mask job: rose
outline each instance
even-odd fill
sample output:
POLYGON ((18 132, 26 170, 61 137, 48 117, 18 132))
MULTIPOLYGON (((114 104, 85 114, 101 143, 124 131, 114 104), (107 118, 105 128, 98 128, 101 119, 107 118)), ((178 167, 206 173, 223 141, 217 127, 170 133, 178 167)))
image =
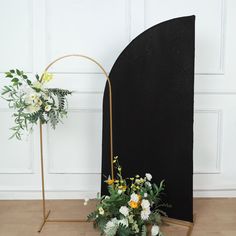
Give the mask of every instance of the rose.
POLYGON ((152 177, 153 176, 149 173, 146 173, 145 175, 148 181, 151 181, 152 177))
POLYGON ((144 220, 148 220, 149 216, 151 213, 150 209, 148 208, 144 209, 141 211, 141 219, 144 220))
POLYGON ((137 194, 133 193, 131 195, 131 201, 136 202, 136 204, 139 200, 139 196, 137 194))
POLYGON ((159 233, 159 226, 155 225, 153 225, 151 231, 151 235, 153 236, 157 236, 159 233))
POLYGON ((111 219, 113 220, 108 221, 106 225, 104 230, 105 234, 105 235, 114 236, 116 235, 117 230, 119 226, 118 225, 118 220, 115 218, 111 219))
POLYGON ((150 208, 150 202, 148 200, 144 199, 143 199, 141 203, 142 208, 145 209, 150 208))
POLYGON ((128 207, 124 206, 121 206, 119 210, 120 213, 126 217, 127 215, 128 217, 129 211, 128 207))

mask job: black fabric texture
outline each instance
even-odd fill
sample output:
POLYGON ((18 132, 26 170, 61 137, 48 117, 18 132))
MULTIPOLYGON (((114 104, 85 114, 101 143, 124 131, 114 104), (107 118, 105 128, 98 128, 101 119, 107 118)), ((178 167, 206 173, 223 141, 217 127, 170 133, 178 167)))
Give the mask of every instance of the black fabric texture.
MULTIPOLYGON (((195 16, 188 16, 169 20, 156 25, 147 30, 134 39, 124 50, 117 59, 109 75, 112 84, 113 104, 113 126, 114 156, 118 156, 123 169, 124 176, 129 177, 138 174, 152 173, 153 182, 159 183, 164 178, 166 189, 162 199, 173 206, 169 209, 165 209, 169 217, 193 222, 192 186, 193 164, 193 107, 194 85, 194 57, 195 35, 195 16)), ((102 155, 102 194, 106 194, 106 187, 104 175, 108 176, 110 172, 109 125, 109 107, 108 86, 106 85, 103 102, 103 132, 102 155)))

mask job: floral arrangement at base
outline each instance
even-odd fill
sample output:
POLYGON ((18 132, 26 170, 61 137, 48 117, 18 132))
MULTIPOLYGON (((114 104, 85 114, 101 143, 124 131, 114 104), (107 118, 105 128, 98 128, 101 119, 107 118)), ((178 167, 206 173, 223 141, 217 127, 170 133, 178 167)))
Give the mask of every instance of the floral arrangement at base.
POLYGON ((66 96, 72 94, 72 92, 68 90, 56 88, 46 88, 46 84, 53 78, 52 74, 45 72, 40 79, 39 75, 36 75, 34 80, 29 79, 28 77, 24 72, 17 69, 13 69, 5 73, 5 79, 9 80, 9 85, 5 85, 1 93, 3 99, 5 99, 8 103, 9 107, 14 109, 13 117, 14 117, 15 126, 10 129, 14 132, 10 138, 16 137, 17 139, 21 139, 23 131, 32 131, 35 124, 39 121, 43 124, 50 123, 53 129, 55 129, 56 125, 60 122, 63 117, 67 115, 67 103, 66 96))
POLYGON ((165 212, 160 209, 163 207, 169 207, 169 205, 162 203, 160 197, 164 189, 164 181, 161 182, 159 186, 151 182, 152 175, 148 173, 143 178, 138 175, 132 178, 123 178, 122 173, 122 168, 119 164, 118 157, 114 157, 114 164, 117 174, 117 178, 114 180, 109 177, 105 182, 107 183, 109 195, 103 196, 100 198, 95 211, 88 216, 88 221, 94 221, 94 228, 99 228, 101 235, 110 236, 120 236, 137 235, 144 236, 148 235, 159 236, 163 236, 159 227, 162 222, 162 215, 166 216, 165 212))

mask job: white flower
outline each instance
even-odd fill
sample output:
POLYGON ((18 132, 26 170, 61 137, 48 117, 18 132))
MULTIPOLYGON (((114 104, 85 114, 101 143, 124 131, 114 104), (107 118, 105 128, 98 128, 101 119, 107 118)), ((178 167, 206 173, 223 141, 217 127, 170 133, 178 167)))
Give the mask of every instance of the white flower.
POLYGON ((46 105, 44 109, 45 109, 46 112, 49 112, 51 109, 51 105, 46 105))
POLYGON ((151 235, 153 236, 157 236, 159 233, 159 226, 155 225, 153 225, 151 231, 151 235))
POLYGON ((26 107, 26 110, 30 113, 34 113, 40 110, 40 106, 36 104, 37 105, 30 105, 26 107))
POLYGON ((121 206, 119 210, 120 213, 126 217, 127 215, 128 217, 129 211, 128 207, 124 206, 121 206))
POLYGON ((110 196, 105 196, 105 199, 110 199, 110 196))
POLYGON ((35 100, 37 100, 39 97, 40 96, 36 93, 34 93, 30 91, 28 92, 30 93, 26 94, 25 99, 26 104, 30 104, 28 105, 36 103, 35 100))
POLYGON ((132 230, 136 231, 135 232, 135 233, 139 233, 139 230, 138 225, 136 221, 135 220, 132 226, 132 230))
POLYGON ((105 227, 104 232, 106 236, 115 236, 117 232, 118 226, 118 220, 115 218, 114 218, 108 222, 107 223, 105 227))
POLYGON ((118 191, 118 194, 121 194, 123 192, 120 188, 118 191))
POLYGON ((146 193, 144 193, 144 197, 147 197, 149 195, 146 193))
POLYGON ((149 173, 145 173, 147 174, 145 175, 148 181, 151 181, 152 177, 153 176, 149 173))
POLYGON ((148 200, 144 199, 143 199, 141 203, 141 205, 143 209, 146 209, 150 208, 150 202, 148 200))
POLYGON ((134 223, 134 218, 133 220, 134 215, 129 215, 128 218, 129 223, 132 223, 130 224, 134 223))
POLYGON ((122 225, 126 227, 128 227, 129 224, 127 219, 126 218, 122 218, 124 219, 118 221, 118 225, 122 225))
POLYGON ((148 220, 149 216, 151 212, 149 208, 145 208, 147 209, 143 209, 141 212, 141 219, 144 220, 148 220))
POLYGON ((146 185, 151 188, 151 183, 149 182, 145 182, 146 185))
POLYGON ((26 111, 30 113, 34 113, 40 110, 40 106, 42 105, 42 102, 40 98, 39 99, 40 95, 41 94, 36 93, 32 93, 32 91, 30 91, 25 97, 25 103, 27 104, 26 111))
POLYGON ((102 215, 104 215, 104 209, 102 207, 99 207, 98 211, 99 209, 99 214, 102 215))
POLYGON ((41 83, 38 81, 37 81, 33 83, 33 87, 37 89, 41 89, 42 87, 42 83, 41 83))
POLYGON ((137 194, 133 193, 131 195, 131 201, 136 202, 136 204, 139 200, 139 198, 137 194))

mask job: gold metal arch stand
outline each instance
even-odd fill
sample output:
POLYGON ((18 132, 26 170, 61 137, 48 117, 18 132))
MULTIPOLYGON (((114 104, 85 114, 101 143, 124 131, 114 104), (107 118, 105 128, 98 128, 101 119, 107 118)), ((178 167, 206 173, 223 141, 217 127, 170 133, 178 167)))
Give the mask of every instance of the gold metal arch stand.
MULTIPOLYGON (((109 113, 110 129, 109 128, 110 136, 110 160, 111 178, 114 179, 113 153, 113 135, 112 102, 112 89, 111 82, 105 70, 102 66, 102 65, 92 58, 84 55, 78 54, 69 54, 58 58, 50 63, 45 69, 43 74, 47 72, 49 68, 57 62, 65 58, 73 57, 77 57, 86 59, 94 63, 100 68, 106 79, 108 83, 109 93, 109 109, 110 109, 109 113)), ((39 125, 40 135, 40 151, 41 171, 42 193, 42 200, 43 218, 42 222, 38 231, 40 233, 46 223, 51 222, 59 223, 60 222, 87 222, 87 220, 83 219, 50 219, 49 216, 51 211, 46 209, 45 187, 44 170, 43 146, 43 133, 42 124, 40 121, 39 125)), ((194 224, 194 223, 171 218, 164 217, 166 218, 163 218, 163 222, 170 225, 176 225, 183 226, 188 228, 187 236, 191 236, 194 224)), ((43 76, 42 74, 41 79, 41 81, 43 76)), ((194 220, 195 222, 195 218, 194 216, 194 220)))
MULTIPOLYGON (((109 106, 110 112, 109 110, 110 130, 110 160, 111 176, 113 180, 114 178, 113 156, 113 135, 112 114, 112 92, 111 83, 109 78, 105 70, 100 63, 99 63, 94 59, 90 57, 84 55, 78 54, 69 54, 58 58, 50 63, 45 69, 43 74, 42 75, 40 80, 42 80, 43 75, 47 72, 49 68, 57 62, 65 58, 73 57, 77 57, 81 58, 86 59, 94 63, 100 68, 106 79, 108 83, 109 93, 109 106)), ((44 170, 43 146, 43 132, 42 125, 41 121, 39 125, 40 135, 40 149, 41 171, 42 193, 42 200, 43 216, 43 220, 38 231, 40 233, 47 222, 87 222, 87 220, 83 219, 50 219, 49 216, 51 211, 46 209, 45 187, 44 170)))

